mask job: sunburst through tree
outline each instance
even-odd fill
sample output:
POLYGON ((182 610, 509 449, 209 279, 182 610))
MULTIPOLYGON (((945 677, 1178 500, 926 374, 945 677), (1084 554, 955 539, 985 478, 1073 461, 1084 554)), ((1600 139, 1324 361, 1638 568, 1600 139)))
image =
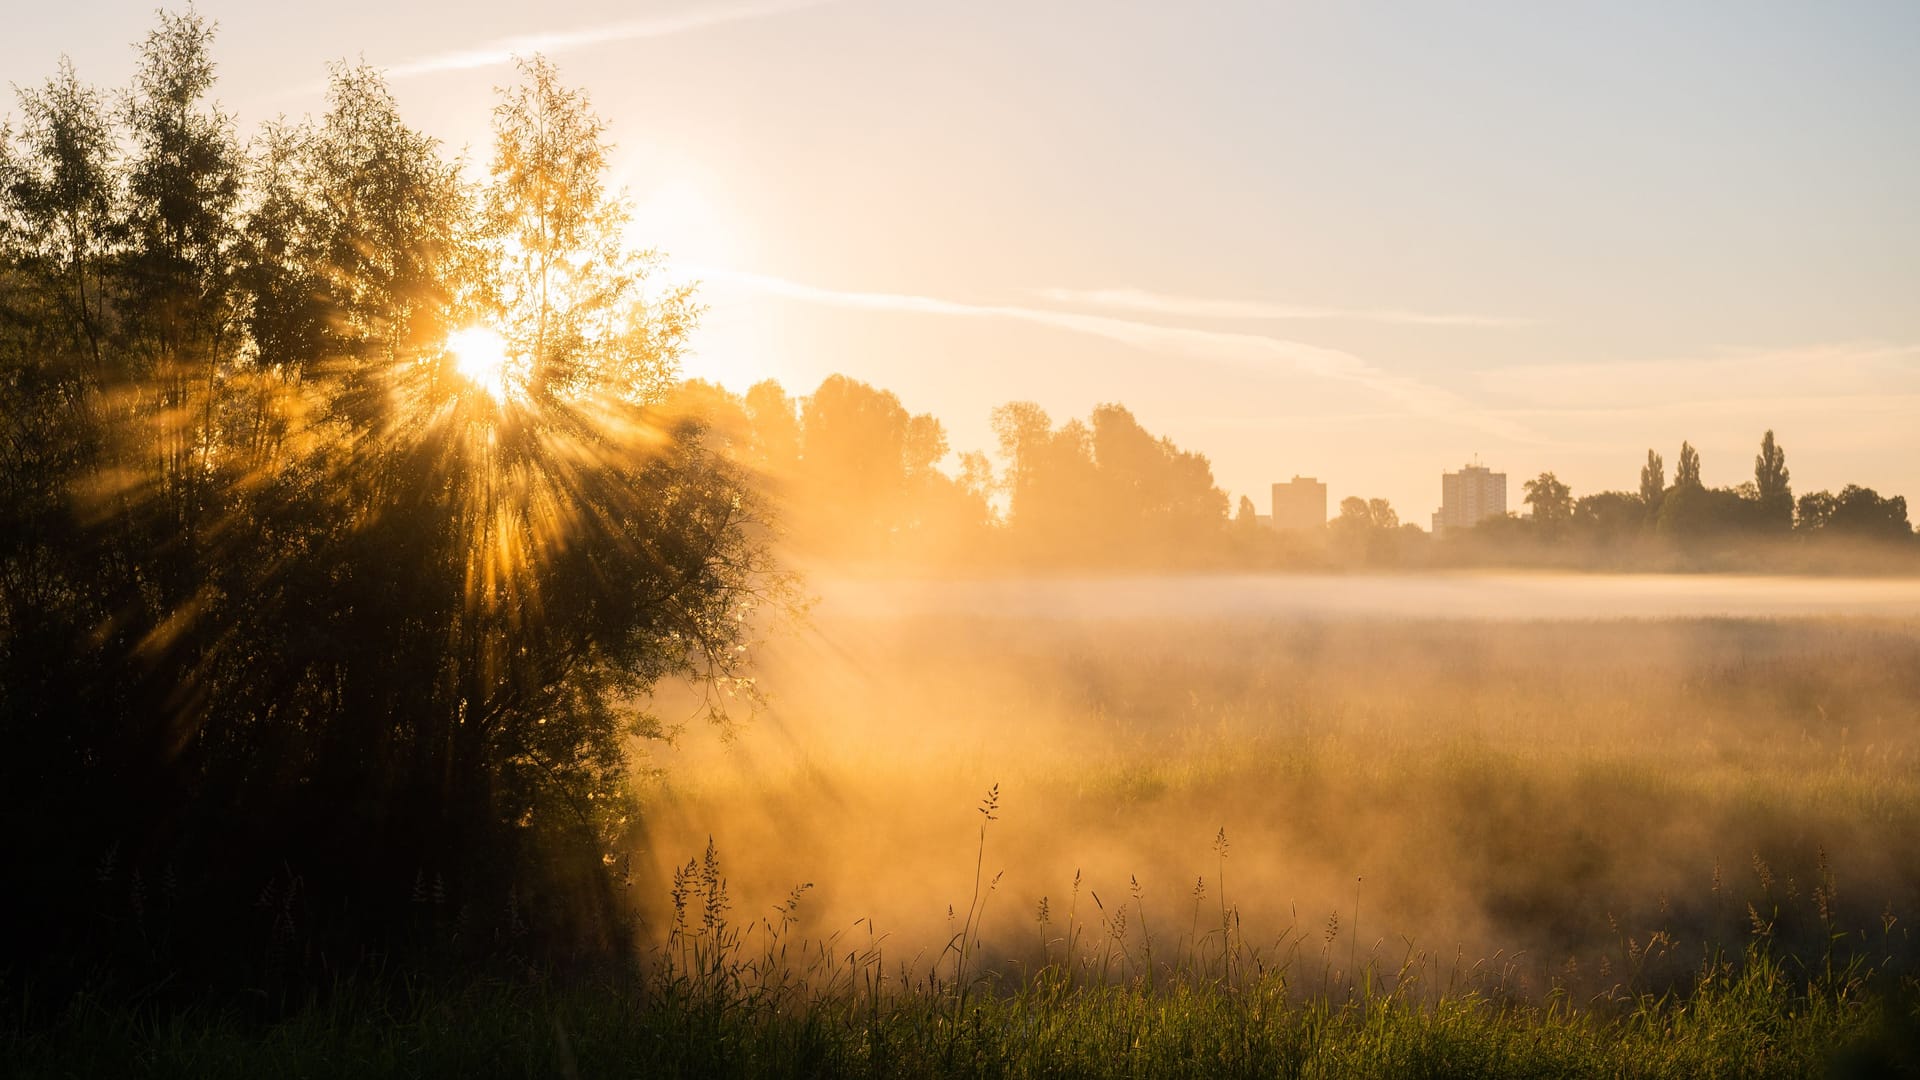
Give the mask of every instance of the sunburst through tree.
MULTIPOLYGON (((38 310, 39 340, 9 338, 8 431, 55 430, 66 455, 28 468, 36 493, 10 502, 4 562, 43 584, 6 590, 4 718, 18 752, 0 780, 78 825, 77 852, 117 844, 157 866, 194 867, 244 893, 284 869, 335 912, 315 936, 344 948, 376 947, 404 925, 409 883, 427 872, 469 911, 503 911, 508 895, 548 897, 542 931, 553 941, 608 941, 617 929, 601 863, 616 835, 635 826, 627 783, 631 739, 660 731, 646 704, 659 679, 681 676, 738 692, 753 606, 784 588, 758 541, 757 502, 737 467, 709 441, 703 419, 669 400, 697 308, 688 288, 655 286, 660 257, 630 244, 621 198, 605 189, 604 125, 544 60, 529 61, 495 113, 497 149, 487 179, 476 183, 402 119, 382 77, 364 67, 335 67, 322 118, 270 127, 243 171, 225 117, 208 104, 210 28, 193 14, 166 17, 147 47, 130 117, 145 155, 123 176, 109 149, 117 135, 101 101, 69 76, 32 96, 22 157, 5 159, 9 311, 38 310), (165 198, 129 199, 146 183, 165 198)), ((48 850, 27 861, 53 874, 65 854, 48 850)))

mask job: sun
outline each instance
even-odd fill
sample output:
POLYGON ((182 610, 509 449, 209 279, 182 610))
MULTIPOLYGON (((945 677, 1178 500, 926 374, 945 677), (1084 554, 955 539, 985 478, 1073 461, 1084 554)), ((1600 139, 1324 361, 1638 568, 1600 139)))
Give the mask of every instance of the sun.
POLYGON ((454 358, 457 371, 497 401, 503 401, 506 397, 508 356, 507 343, 497 332, 485 327, 470 327, 450 334, 447 341, 448 349, 454 358))

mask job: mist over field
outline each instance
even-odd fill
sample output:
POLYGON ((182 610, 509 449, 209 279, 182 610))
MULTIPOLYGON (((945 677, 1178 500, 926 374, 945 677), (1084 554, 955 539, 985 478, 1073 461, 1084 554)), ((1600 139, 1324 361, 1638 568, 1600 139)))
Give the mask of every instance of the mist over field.
POLYGON ((814 612, 824 620, 951 615, 998 615, 1010 618, 1057 619, 1102 618, 1135 619, 1289 618, 1562 619, 1826 616, 1920 616, 1920 580, 1909 578, 1794 577, 1773 575, 1608 574, 1462 572, 1382 575, 1354 574, 1222 574, 956 579, 829 577, 813 582, 814 612))
POLYGON ((768 706, 727 740, 694 727, 648 761, 659 770, 643 800, 647 825, 637 858, 651 869, 656 927, 667 875, 714 840, 744 916, 811 881, 801 909, 806 930, 864 946, 872 923, 895 960, 930 967, 955 931, 946 906, 965 912, 973 883, 978 799, 997 782, 1002 806, 986 833, 984 874, 1002 873, 984 921, 984 944, 1013 971, 1061 958, 1076 871, 1083 951, 1098 959, 1117 909, 1130 921, 1120 939, 1134 971, 1178 962, 1229 917, 1267 964, 1309 969, 1303 990, 1422 957, 1443 986, 1451 971, 1506 974, 1510 989, 1536 996, 1559 984, 1589 995, 1680 980, 1709 948, 1739 950, 1765 915, 1782 940, 1817 941, 1816 891, 1838 925, 1876 932, 1851 944, 1911 960, 1910 926, 1920 902, 1920 600, 1913 582, 1464 576, 1380 578, 1181 578, 1054 582, 823 582, 808 625, 772 635, 757 657, 768 706))

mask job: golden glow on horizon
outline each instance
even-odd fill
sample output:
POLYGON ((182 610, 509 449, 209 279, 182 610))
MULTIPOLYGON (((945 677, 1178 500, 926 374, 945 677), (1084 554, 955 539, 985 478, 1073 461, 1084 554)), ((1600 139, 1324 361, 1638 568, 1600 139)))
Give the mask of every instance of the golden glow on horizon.
POLYGON ((470 327, 450 334, 447 343, 459 373, 485 391, 498 403, 506 398, 508 355, 507 343, 497 332, 485 327, 470 327))

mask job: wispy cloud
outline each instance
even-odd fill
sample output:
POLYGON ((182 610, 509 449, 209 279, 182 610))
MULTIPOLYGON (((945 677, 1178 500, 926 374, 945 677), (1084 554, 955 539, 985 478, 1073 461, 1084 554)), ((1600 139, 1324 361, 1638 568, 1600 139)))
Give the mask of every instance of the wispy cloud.
POLYGON ((394 79, 444 72, 505 65, 515 57, 539 53, 551 55, 614 43, 666 37, 722 25, 823 6, 836 0, 761 0, 757 2, 711 5, 571 30, 553 31, 503 38, 471 48, 438 53, 394 64, 386 69, 387 76, 394 79))
POLYGON ((1605 409, 1644 411, 1656 405, 1697 405, 1765 397, 1786 400, 1920 392, 1920 344, 1881 342, 1837 342, 1782 348, 1725 347, 1702 356, 1592 363, 1543 363, 1484 368, 1474 374, 1490 398, 1540 410, 1605 409))
POLYGON ((730 283, 772 295, 833 307, 868 311, 1011 320, 1096 337, 1155 353, 1177 355, 1258 370, 1287 370, 1357 385, 1386 397, 1408 413, 1457 421, 1497 436, 1523 442, 1540 442, 1539 436, 1516 422, 1486 415, 1456 394, 1380 368, 1348 352, 1259 334, 1175 327, 1137 320, 1016 305, 973 303, 919 295, 830 289, 773 276, 721 268, 688 268, 705 280, 730 283))
POLYGON ((1036 291, 1036 295, 1053 303, 1157 315, 1209 319, 1266 321, 1295 320, 1351 321, 1411 325, 1473 327, 1510 327, 1534 325, 1533 319, 1467 314, 1429 313, 1396 309, 1315 307, 1256 301, 1166 295, 1132 288, 1090 290, 1051 288, 1036 291))

